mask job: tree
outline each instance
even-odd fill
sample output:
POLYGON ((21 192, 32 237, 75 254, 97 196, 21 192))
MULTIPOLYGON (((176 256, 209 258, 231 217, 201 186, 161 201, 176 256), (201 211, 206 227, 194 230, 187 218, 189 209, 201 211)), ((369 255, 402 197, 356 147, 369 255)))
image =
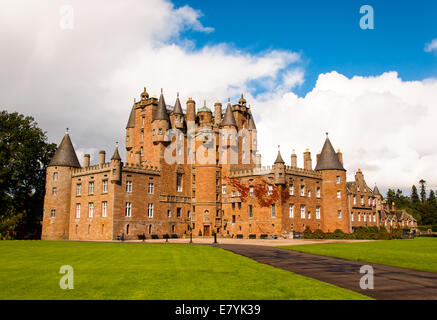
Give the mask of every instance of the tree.
POLYGON ((427 197, 426 196, 426 181, 423 179, 422 179, 419 181, 420 185, 420 199, 422 204, 426 202, 427 197))
POLYGON ((427 201, 429 204, 430 205, 436 209, 437 209, 437 201, 434 190, 430 190, 429 196, 427 201))
POLYGON ((0 117, 0 227, 0 232, 16 229, 18 226, 37 227, 42 218, 43 206, 45 187, 45 170, 56 149, 56 145, 48 143, 46 135, 38 126, 33 117, 26 116, 16 113, 10 113, 1 110, 0 117))
POLYGON ((411 202, 413 206, 416 206, 420 204, 420 201, 417 189, 415 185, 412 186, 411 197, 411 202))

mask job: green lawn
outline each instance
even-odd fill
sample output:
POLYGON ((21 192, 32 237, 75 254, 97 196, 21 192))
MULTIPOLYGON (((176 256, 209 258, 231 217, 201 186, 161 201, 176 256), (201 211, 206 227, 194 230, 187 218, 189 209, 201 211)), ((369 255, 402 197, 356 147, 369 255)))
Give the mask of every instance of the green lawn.
POLYGON ((343 258, 351 260, 368 262, 407 268, 426 271, 437 272, 437 238, 417 238, 413 239, 378 241, 370 242, 348 243, 316 244, 310 245, 286 246, 282 248, 304 252, 343 258))
POLYGON ((250 259, 211 246, 190 245, 123 243, 68 242, 27 241, 0 241, 0 299, 192 299, 367 299, 368 297, 322 282, 258 263, 250 259), (60 290, 59 282, 62 276, 59 272, 61 265, 71 265, 74 269, 74 290, 60 290))

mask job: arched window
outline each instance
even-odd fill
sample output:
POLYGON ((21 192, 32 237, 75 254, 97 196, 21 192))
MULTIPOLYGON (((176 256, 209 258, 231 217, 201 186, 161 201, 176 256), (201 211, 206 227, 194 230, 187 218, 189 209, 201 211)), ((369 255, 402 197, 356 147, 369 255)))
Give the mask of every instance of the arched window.
POLYGON ((130 234, 129 233, 129 224, 127 224, 126 227, 126 235, 130 234))

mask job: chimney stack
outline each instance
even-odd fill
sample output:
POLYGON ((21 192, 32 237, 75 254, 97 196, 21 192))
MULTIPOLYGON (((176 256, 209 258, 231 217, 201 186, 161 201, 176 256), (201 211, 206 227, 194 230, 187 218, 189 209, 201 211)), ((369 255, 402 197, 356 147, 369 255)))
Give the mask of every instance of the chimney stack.
POLYGON ((195 101, 191 98, 188 98, 188 100, 186 104, 187 108, 186 113, 186 118, 187 122, 192 121, 194 122, 196 117, 195 101))
POLYGON ((84 167, 89 167, 90 165, 90 154, 84 154, 84 167))
POLYGON ((222 103, 221 105, 220 101, 217 101, 214 106, 214 125, 218 127, 219 126, 220 126, 222 114, 222 103))
POLYGON ((307 148, 306 151, 304 153, 304 169, 307 170, 312 170, 312 165, 311 154, 307 148))
POLYGON ((105 151, 103 150, 102 149, 99 153, 99 165, 103 165, 105 162, 105 151))
POLYGON ((339 160, 342 165, 344 165, 343 162, 343 157, 341 152, 340 149, 338 149, 337 154, 339 160))
POLYGON ((291 157, 291 167, 293 168, 297 168, 297 156, 294 149, 293 150, 291 157))

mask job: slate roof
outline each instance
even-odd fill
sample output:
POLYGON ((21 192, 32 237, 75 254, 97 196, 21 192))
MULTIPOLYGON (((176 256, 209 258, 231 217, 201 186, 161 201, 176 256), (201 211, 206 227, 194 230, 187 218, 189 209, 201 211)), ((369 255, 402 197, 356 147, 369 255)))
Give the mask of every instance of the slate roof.
POLYGON ((339 159, 337 154, 334 149, 328 137, 326 139, 315 168, 315 170, 345 170, 339 159))
POLYGON ((81 167, 76 154, 70 138, 68 133, 66 133, 63 138, 56 151, 48 166, 63 166, 80 168, 81 167))

